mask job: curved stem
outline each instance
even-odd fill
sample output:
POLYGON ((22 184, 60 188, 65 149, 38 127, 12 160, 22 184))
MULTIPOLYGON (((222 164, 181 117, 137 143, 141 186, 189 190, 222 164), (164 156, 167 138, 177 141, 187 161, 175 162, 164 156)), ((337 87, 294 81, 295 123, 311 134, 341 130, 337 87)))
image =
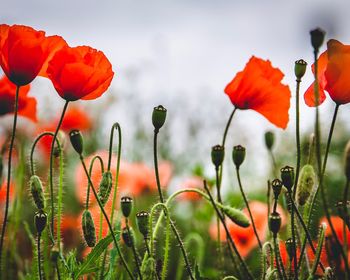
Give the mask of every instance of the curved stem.
MULTIPOLYGON (((104 166, 103 159, 98 155, 97 155, 93 157, 90 163, 89 171, 89 175, 91 178, 92 171, 94 164, 95 160, 98 160, 100 163, 101 172, 103 175, 104 171, 104 166)), ((86 198, 85 209, 88 210, 89 206, 90 187, 90 183, 88 181, 88 185, 86 198)))
POLYGON ((241 181, 239 169, 240 168, 236 167, 236 173, 239 186, 240 190, 249 214, 251 222, 253 227, 254 233, 258 242, 260 249, 262 248, 262 244, 260 239, 258 235, 254 220, 249 204, 247 198, 243 189, 243 187, 241 181))
POLYGON ((222 146, 225 147, 226 138, 228 133, 229 128, 232 121, 234 115, 237 109, 236 107, 235 107, 230 116, 227 122, 224 132, 222 142, 222 146))
POLYGON ((125 260, 124 256, 123 256, 118 243, 116 239, 115 234, 113 230, 112 226, 108 217, 98 196, 90 177, 89 176, 87 168, 82 155, 80 155, 80 160, 82 164, 86 175, 88 179, 91 186, 91 188, 95 197, 107 223, 110 231, 116 248, 123 265, 125 268, 130 278, 130 279, 134 279, 134 278, 125 260))
POLYGON ((51 146, 50 157, 49 176, 50 191, 51 209, 51 235, 54 236, 54 203, 53 184, 53 157, 55 142, 61 125, 66 111, 69 103, 67 100, 62 111, 62 113, 60 119, 53 137, 53 140, 51 146))
POLYGON ((5 210, 2 229, 0 245, 0 273, 2 269, 2 264, 3 244, 5 235, 8 216, 9 204, 9 195, 11 179, 12 156, 16 131, 18 112, 18 103, 20 86, 17 86, 16 91, 15 98, 14 111, 14 115, 12 131, 8 158, 8 166, 6 190, 6 199, 5 210))

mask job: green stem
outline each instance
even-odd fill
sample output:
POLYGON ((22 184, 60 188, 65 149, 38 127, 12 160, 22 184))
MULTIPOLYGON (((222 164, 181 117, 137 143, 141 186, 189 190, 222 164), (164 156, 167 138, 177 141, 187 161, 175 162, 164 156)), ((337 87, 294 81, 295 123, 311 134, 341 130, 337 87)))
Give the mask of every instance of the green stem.
MULTIPOLYGON (((104 172, 104 166, 103 159, 98 155, 97 155, 93 157, 90 163, 89 170, 89 176, 91 177, 92 172, 95 161, 96 160, 98 160, 100 162, 101 174, 105 173, 104 172)), ((90 188, 90 184, 88 181, 88 185, 86 198, 85 209, 88 210, 89 206, 90 188)))
MULTIPOLYGON (((57 240, 58 244, 59 252, 61 252, 61 245, 60 247, 61 241, 61 214, 62 210, 63 190, 63 185, 64 169, 63 164, 64 166, 63 157, 63 152, 61 148, 59 148, 59 187, 58 191, 57 212, 57 240)), ((59 270, 57 270, 58 275, 59 274, 59 270)), ((57 267, 58 269, 58 265, 57 263, 57 267)))
POLYGON ((14 115, 12 131, 8 158, 8 166, 6 190, 6 199, 5 210, 2 229, 0 245, 0 273, 2 270, 2 264, 3 244, 6 231, 6 227, 8 218, 9 202, 9 195, 11 179, 12 156, 16 131, 18 112, 18 103, 20 86, 17 86, 16 91, 15 98, 14 111, 14 115))
MULTIPOLYGON (((136 250, 136 248, 134 242, 136 240, 133 240, 131 245, 135 261, 135 263, 140 279, 140 280, 144 279, 142 277, 140 266, 138 254, 136 250)), ((127 231, 130 238, 132 238, 131 232, 128 223, 128 218, 125 218, 125 222, 127 231)))
POLYGON ((240 176, 239 168, 237 166, 236 169, 236 173, 239 186, 242 196, 250 217, 251 222, 253 227, 254 233, 258 242, 260 249, 262 248, 262 244, 260 239, 258 235, 254 220, 251 210, 249 205, 248 200, 243 189, 243 188, 240 176))
MULTIPOLYGON (((296 248, 297 248, 296 242, 295 225, 295 211, 293 206, 292 205, 291 212, 291 224, 292 242, 293 257, 294 271, 294 279, 297 280, 298 280, 298 273, 296 273, 296 269, 298 266, 298 259, 297 252, 296 248)), ((289 191, 288 194, 292 204, 294 205, 293 199, 293 195, 291 191, 289 191)), ((294 185, 294 189, 296 189, 296 185, 294 185)))
POLYGON ((232 121, 234 115, 237 109, 236 107, 235 107, 232 112, 227 122, 224 132, 222 142, 222 146, 225 147, 226 138, 228 133, 229 128, 232 121))
POLYGON ((101 210, 105 218, 109 228, 110 233, 111 232, 115 246, 117 250, 119 256, 122 262, 122 263, 126 270, 130 278, 130 279, 134 279, 134 278, 125 260, 124 256, 123 256, 118 243, 116 239, 115 234, 113 230, 112 226, 106 213, 100 200, 94 187, 90 177, 89 176, 87 168, 85 164, 84 159, 82 155, 80 155, 80 160, 82 164, 86 175, 91 186, 91 188, 101 210))
POLYGON ((289 279, 287 278, 283 263, 281 259, 279 246, 277 240, 277 234, 274 234, 273 239, 274 243, 275 259, 276 264, 279 277, 279 279, 287 279, 285 280, 289 279))
POLYGON ((38 267, 39 279, 42 280, 41 264, 41 258, 40 243, 41 235, 40 233, 38 234, 37 243, 38 263, 38 267))
POLYGON ((294 186, 295 186, 293 190, 293 199, 295 199, 299 176, 300 172, 301 158, 301 153, 300 134, 300 107, 299 102, 300 104, 299 96, 301 79, 297 79, 296 82, 297 82, 296 87, 296 138, 297 154, 297 158, 296 173, 294 186))
POLYGON ((56 130, 54 134, 53 139, 51 146, 50 156, 49 175, 50 194, 51 206, 51 235, 54 236, 54 210, 55 212, 54 206, 54 202, 53 183, 53 158, 54 148, 57 136, 65 114, 68 107, 69 101, 66 101, 58 124, 56 128, 56 130))
POLYGON ((308 280, 310 280, 314 279, 318 265, 318 264, 320 261, 321 254, 324 241, 325 237, 326 224, 322 224, 321 227, 320 237, 319 238, 318 245, 314 262, 312 268, 311 272, 310 272, 308 280))

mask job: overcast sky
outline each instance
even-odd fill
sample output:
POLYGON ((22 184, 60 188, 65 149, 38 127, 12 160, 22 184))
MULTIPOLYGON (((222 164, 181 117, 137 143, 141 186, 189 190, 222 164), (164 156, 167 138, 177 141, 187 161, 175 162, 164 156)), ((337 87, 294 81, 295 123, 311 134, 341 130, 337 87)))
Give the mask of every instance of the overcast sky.
MULTIPOLYGON (((70 45, 88 45, 104 51, 112 63, 116 74, 111 88, 119 95, 132 91, 136 103, 144 105, 137 108, 138 113, 149 113, 154 105, 165 104, 171 111, 182 110, 183 114, 174 126, 181 144, 181 124, 188 118, 202 116, 208 125, 221 124, 210 133, 206 132, 205 149, 219 141, 218 132, 222 132, 225 121, 233 108, 223 91, 224 87, 245 64, 252 55, 271 60, 273 65, 280 68, 285 74, 285 82, 289 84, 294 95, 295 79, 293 73, 294 61, 300 58, 312 63, 312 50, 310 46, 309 30, 319 26, 327 31, 327 38, 335 38, 345 43, 350 43, 350 32, 349 1, 333 0, 302 0, 286 1, 276 0, 236 1, 184 0, 129 1, 110 0, 106 1, 76 0, 46 1, 48 0, 8 1, 2 0, 0 15, 0 22, 11 24, 15 23, 28 25, 44 30, 49 34, 58 34, 64 37, 70 45)), ((263 130, 273 128, 265 119, 253 112, 240 112, 240 116, 235 125, 241 128, 247 128, 247 124, 253 124, 252 128, 242 131, 243 138, 262 137, 263 130)), ((125 115, 132 113, 126 102, 119 102, 113 111, 113 118, 127 122, 125 115)), ((313 111, 303 106, 303 131, 310 128, 313 111)), ((302 89, 304 91, 313 78, 309 70, 302 89)), ((262 140, 251 144, 253 150, 261 147, 262 140)), ((323 113, 332 108, 330 104, 322 107, 323 113)), ((289 128, 292 132, 295 124, 291 123, 289 128)), ((39 79, 38 84, 46 83, 39 79)), ((209 129, 203 124, 203 129, 209 129)))

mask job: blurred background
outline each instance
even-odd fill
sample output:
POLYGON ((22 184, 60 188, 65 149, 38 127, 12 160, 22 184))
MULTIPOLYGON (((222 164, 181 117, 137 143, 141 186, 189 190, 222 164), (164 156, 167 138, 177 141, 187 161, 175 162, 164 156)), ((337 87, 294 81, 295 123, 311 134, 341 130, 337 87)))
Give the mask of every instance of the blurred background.
MULTIPOLYGON (((309 30, 318 26, 327 31, 327 39, 335 38, 344 43, 350 44, 350 19, 348 15, 350 5, 348 1, 334 0, 288 1, 201 1, 187 0, 169 1, 165 0, 133 1, 106 0, 102 1, 83 0, 67 1, 23 1, 13 0, 2 3, 0 22, 10 24, 23 24, 44 30, 50 35, 58 34, 64 37, 71 46, 86 44, 103 51, 111 61, 116 74, 108 93, 96 102, 78 101, 93 116, 100 119, 101 142, 107 147, 109 127, 117 120, 123 128, 123 158, 129 161, 141 160, 152 163, 152 136, 151 113, 154 106, 161 104, 168 108, 168 120, 159 140, 164 147, 162 157, 177 163, 176 169, 179 174, 187 175, 199 165, 205 168, 209 174, 213 174, 210 158, 210 147, 220 142, 226 122, 233 108, 223 89, 243 67, 252 55, 271 60, 273 65, 280 68, 285 74, 284 82, 289 85, 292 92, 290 122, 286 133, 270 125, 266 119, 252 111, 239 111, 234 118, 227 143, 228 151, 232 145, 243 144, 247 147, 247 161, 251 162, 241 171, 263 177, 260 185, 259 180, 246 178, 252 188, 264 184, 267 172, 266 163, 269 159, 264 146, 263 134, 267 129, 277 133, 277 148, 292 160, 296 153, 288 151, 295 128, 294 124, 295 80, 293 70, 295 60, 302 58, 312 65, 312 51, 309 38, 309 30)), ((48 118, 60 113, 63 103, 48 80, 37 78, 33 84, 32 95, 38 97, 39 118, 48 118)), ((312 132, 313 110, 302 103, 302 133, 312 132)), ((333 102, 325 102, 321 110, 322 126, 327 132, 333 107, 333 102)), ((312 81, 312 74, 309 68, 301 88, 302 94, 312 81)), ((345 122, 349 109, 345 107, 340 110, 340 121, 345 122)), ((6 118, 0 121, 6 123, 6 118)))

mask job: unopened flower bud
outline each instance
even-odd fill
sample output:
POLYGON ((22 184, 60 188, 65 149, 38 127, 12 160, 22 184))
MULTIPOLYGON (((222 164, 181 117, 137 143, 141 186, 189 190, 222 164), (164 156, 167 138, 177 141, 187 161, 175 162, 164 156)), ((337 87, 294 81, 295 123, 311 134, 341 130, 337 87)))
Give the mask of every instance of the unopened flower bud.
POLYGON ((316 29, 310 31, 311 39, 311 43, 314 49, 314 50, 318 51, 321 46, 322 46, 325 36, 325 31, 320 28, 316 28, 316 29))
POLYGON ((35 226, 38 233, 39 234, 41 234, 45 228, 47 223, 47 215, 43 210, 39 210, 39 211, 35 213, 34 220, 35 226))
POLYGON ((265 140, 265 145, 268 150, 271 150, 274 144, 275 138, 275 136, 273 132, 271 131, 267 131, 264 136, 265 140))
POLYGON ((224 213, 227 217, 231 219, 231 221, 241 227, 246 228, 250 226, 250 222, 247 216, 240 210, 236 209, 232 207, 223 205, 221 208, 224 213))
POLYGON ((136 219, 138 227, 139 230, 144 237, 145 238, 147 238, 149 231, 149 218, 150 214, 149 213, 145 211, 142 211, 136 214, 136 219))
POLYGON ((224 159, 225 149, 224 151, 224 146, 218 145, 216 145, 212 147, 211 156, 212 162, 214 165, 217 170, 222 164, 224 159))
POLYGON ((30 179, 30 189, 33 200, 35 204, 38 209, 44 209, 45 207, 45 198, 43 190, 42 183, 40 179, 37 175, 32 175, 30 179))
POLYGON ((94 247, 96 243, 96 233, 95 228, 94 221, 92 217, 91 212, 88 210, 84 210, 82 218, 82 223, 83 235, 86 242, 89 247, 94 247))
POLYGON ((283 184, 282 184, 281 180, 277 179, 274 179, 272 182, 272 188, 274 195, 274 199, 277 200, 281 192, 283 184))
POLYGON ((83 150, 83 138, 79 130, 72 130, 69 134, 71 143, 75 151, 80 155, 82 154, 83 150))
POLYGON ((349 140, 346 146, 344 154, 345 160, 345 164, 344 169, 347 180, 350 180, 350 140, 349 140))
POLYGON ((103 173, 102 178, 100 182, 98 193, 98 196, 103 206, 106 204, 109 198, 111 192, 112 186, 112 173, 109 171, 107 171, 103 173))
POLYGON ((232 156, 233 161, 237 169, 238 169, 243 162, 245 158, 246 150, 243 146, 239 145, 233 147, 232 156))
POLYGON ((298 204, 302 206, 305 205, 313 190, 313 188, 316 182, 316 175, 314 169, 312 165, 306 164, 301 170, 296 192, 297 194, 297 198, 298 204))
POLYGON ((132 210, 133 204, 133 199, 131 197, 125 196, 121 198, 121 209, 124 217, 129 217, 132 210))
POLYGON ((304 75, 306 71, 307 66, 307 62, 302 59, 300 59, 296 61, 295 62, 294 72, 298 82, 299 82, 304 75))
POLYGON ((161 105, 160 105, 156 107, 155 106, 152 115, 152 122, 156 132, 158 132, 160 128, 164 125, 166 118, 167 112, 166 108, 165 108, 161 105))
POLYGON ((280 173, 281 171, 281 180, 283 184, 287 189, 289 191, 291 191, 294 184, 294 168, 289 166, 284 166, 286 167, 281 168, 280 173))
POLYGON ((275 235, 279 232, 281 225, 281 217, 279 213, 278 212, 274 212, 269 215, 269 228, 271 232, 275 235))
POLYGON ((122 230, 122 238, 127 247, 132 247, 135 241, 134 238, 135 238, 133 232, 132 228, 129 228, 129 231, 128 228, 124 227, 122 230))

